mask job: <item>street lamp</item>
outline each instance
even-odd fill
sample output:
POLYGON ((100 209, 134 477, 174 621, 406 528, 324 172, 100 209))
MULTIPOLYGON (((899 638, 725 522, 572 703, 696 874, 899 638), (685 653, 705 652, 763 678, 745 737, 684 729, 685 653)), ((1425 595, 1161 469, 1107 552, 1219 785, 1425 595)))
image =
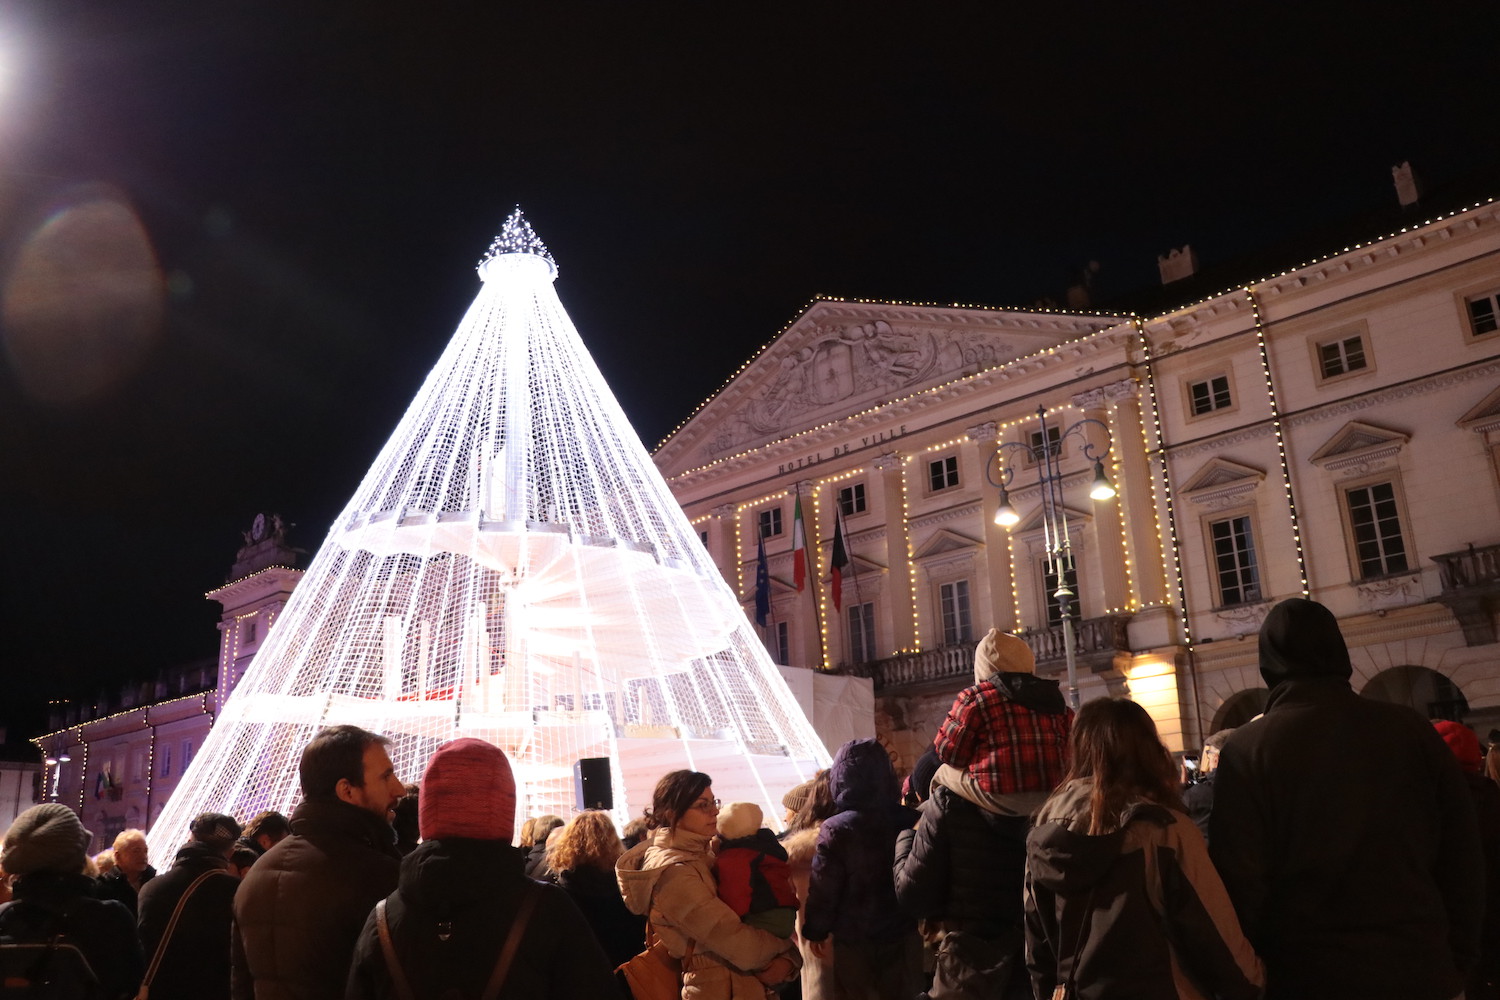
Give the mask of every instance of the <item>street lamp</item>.
POLYGON ((61 764, 71 760, 70 754, 63 752, 55 756, 47 755, 44 760, 43 790, 45 795, 48 781, 47 769, 51 770, 50 779, 51 788, 50 801, 57 801, 59 788, 61 764))
POLYGON ((1075 575, 1075 567, 1067 525, 1060 457, 1062 442, 1076 433, 1082 441, 1082 453, 1085 459, 1093 462, 1094 472, 1089 495, 1096 500, 1106 500, 1117 494, 1104 469, 1104 460, 1110 452, 1112 441, 1107 424, 1094 418, 1084 418, 1063 429, 1055 439, 1050 438, 1045 406, 1039 406, 1037 410, 1041 425, 1040 444, 1016 441, 999 443, 986 465, 986 477, 999 491, 999 505, 994 518, 996 524, 1009 530, 1019 523, 1020 517, 1010 500, 1008 489, 1014 478, 1014 465, 1002 461, 1001 454, 1019 449, 1031 457, 1037 470, 1048 572, 1056 579, 1056 597, 1064 636, 1069 702, 1076 711, 1079 707, 1076 662, 1076 636, 1073 621, 1077 596, 1070 587, 1075 575), (1101 452, 1086 436, 1086 428, 1095 425, 1103 432, 1105 443, 1101 452))

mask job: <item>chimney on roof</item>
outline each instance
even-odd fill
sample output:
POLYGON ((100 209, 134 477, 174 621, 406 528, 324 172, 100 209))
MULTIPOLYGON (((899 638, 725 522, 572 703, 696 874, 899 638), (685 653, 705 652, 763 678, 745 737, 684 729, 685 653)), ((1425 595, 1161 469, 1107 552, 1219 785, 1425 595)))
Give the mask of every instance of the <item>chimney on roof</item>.
POLYGON ((1092 290, 1096 276, 1102 268, 1098 261, 1092 260, 1074 273, 1065 292, 1066 309, 1077 311, 1087 311, 1092 307, 1093 301, 1092 290))
POLYGON ((1194 275, 1198 271, 1199 263, 1197 254, 1189 244, 1177 249, 1172 249, 1165 255, 1158 255, 1158 263, 1162 284, 1166 285, 1194 275))
POLYGON ((1409 161, 1404 161, 1400 164, 1392 167, 1393 180, 1400 205, 1404 208, 1410 207, 1418 203, 1423 192, 1420 179, 1409 161))

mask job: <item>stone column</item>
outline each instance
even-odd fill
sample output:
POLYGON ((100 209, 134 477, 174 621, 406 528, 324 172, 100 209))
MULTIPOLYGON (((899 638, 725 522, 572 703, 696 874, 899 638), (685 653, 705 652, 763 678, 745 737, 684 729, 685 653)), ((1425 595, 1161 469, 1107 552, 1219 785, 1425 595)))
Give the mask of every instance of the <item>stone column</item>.
MULTIPOLYGON (((712 518, 708 523, 708 552, 719 572, 742 599, 741 575, 744 571, 743 564, 744 553, 737 547, 736 515, 737 507, 732 502, 715 506, 711 512, 712 518)), ((753 576, 749 593, 753 600, 753 576)), ((749 557, 752 561, 755 554, 752 547, 749 557)))
POLYGON ((972 443, 970 463, 980 485, 982 500, 980 532, 984 542, 986 603, 982 610, 987 616, 976 621, 976 633, 981 634, 992 626, 1013 633, 1020 625, 1015 619, 1014 587, 1009 545, 1009 531, 994 522, 999 505, 999 490, 987 478, 998 435, 997 423, 992 421, 968 428, 967 435, 972 443))
POLYGON ((826 668, 830 663, 825 662, 821 629, 827 624, 822 621, 820 604, 821 596, 821 565, 817 505, 814 501, 814 484, 811 479, 797 482, 788 508, 790 541, 795 546, 795 526, 794 521, 797 498, 800 494, 805 537, 806 580, 803 591, 796 596, 794 617, 798 635, 794 639, 794 645, 800 652, 803 663, 819 668, 826 668))
POLYGON ((899 453, 888 453, 878 457, 872 465, 879 474, 886 528, 886 553, 887 577, 883 591, 882 612, 886 618, 887 632, 895 649, 913 649, 916 641, 911 590, 911 567, 909 557, 909 533, 904 498, 903 479, 906 474, 905 465, 899 453))
POLYGON ((1111 428, 1119 460, 1118 503, 1127 528, 1132 575, 1136 597, 1144 608, 1169 604, 1164 563, 1164 525, 1158 526, 1156 497, 1147 455, 1148 444, 1143 434, 1138 383, 1131 378, 1105 387, 1106 399, 1117 404, 1111 428))
MULTIPOLYGON (((1126 555, 1121 526, 1121 502, 1118 484, 1116 497, 1104 501, 1090 500, 1094 514, 1092 526, 1103 605, 1098 612, 1106 613, 1124 608, 1130 601, 1129 579, 1125 563, 1126 555)), ((1083 411, 1086 418, 1097 419, 1109 427, 1106 388, 1097 388, 1072 397, 1071 402, 1083 411)), ((1087 424, 1083 429, 1085 439, 1092 447, 1097 457, 1107 444, 1114 448, 1119 446, 1118 429, 1110 426, 1108 442, 1103 428, 1087 424)), ((1113 480, 1115 476, 1110 461, 1106 458, 1105 471, 1113 480)), ((1088 481, 1092 484, 1092 469, 1088 481)))

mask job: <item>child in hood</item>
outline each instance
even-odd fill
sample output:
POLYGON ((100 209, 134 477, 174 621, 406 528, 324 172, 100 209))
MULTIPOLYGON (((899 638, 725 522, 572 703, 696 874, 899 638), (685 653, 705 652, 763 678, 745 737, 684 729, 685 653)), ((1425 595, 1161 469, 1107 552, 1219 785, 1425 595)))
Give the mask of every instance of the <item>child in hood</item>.
POLYGON ((763 813, 759 806, 748 802, 734 802, 724 805, 718 815, 718 827, 721 843, 717 857, 718 895, 744 922, 783 938, 791 938, 799 902, 791 885, 787 853, 772 831, 762 826, 763 813))

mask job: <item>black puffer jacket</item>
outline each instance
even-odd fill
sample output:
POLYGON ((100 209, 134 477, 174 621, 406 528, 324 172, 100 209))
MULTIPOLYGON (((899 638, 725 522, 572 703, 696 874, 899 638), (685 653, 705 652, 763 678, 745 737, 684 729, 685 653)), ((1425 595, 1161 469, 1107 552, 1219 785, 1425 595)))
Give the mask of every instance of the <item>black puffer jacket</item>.
POLYGON ((131 913, 121 902, 96 899, 96 880, 84 875, 65 875, 49 872, 38 872, 18 877, 13 887, 14 902, 0 906, 0 922, 7 933, 23 937, 26 927, 63 927, 66 938, 77 945, 89 962, 105 991, 105 995, 113 999, 133 997, 138 989, 143 971, 143 960, 131 913))
POLYGON ((646 917, 631 912, 624 903, 614 871, 586 866, 558 872, 557 882, 568 894, 588 922, 613 968, 632 958, 644 949, 646 917))
MULTIPOLYGON (((97 879, 96 896, 102 900, 113 900, 122 903, 134 916, 137 912, 138 900, 138 892, 130 883, 123 872, 117 868, 97 879)), ((147 864, 140 877, 141 889, 157 874, 153 867, 147 864)))
POLYGON ((142 887, 139 895, 138 924, 144 956, 149 964, 184 892, 204 873, 215 873, 197 887, 187 900, 148 991, 152 1000, 227 1000, 230 994, 230 945, 234 897, 241 882, 229 873, 226 859, 204 843, 190 842, 177 852, 171 868, 142 887))
POLYGON ((921 818, 915 830, 903 831, 898 838, 894 870, 896 895, 904 911, 915 917, 942 921, 948 929, 960 929, 996 938, 1007 924, 1019 928, 1023 917, 1023 890, 1026 857, 1025 838, 1030 825, 1028 817, 1004 817, 981 809, 940 784, 921 808, 921 818))
POLYGON ((391 827, 379 816, 338 800, 304 801, 290 817, 293 834, 275 845, 252 866, 236 895, 232 993, 236 1000, 331 1000, 343 994, 352 949, 371 907, 396 887, 400 864, 391 827))
POLYGON ((1260 634, 1260 669, 1271 690, 1265 715, 1236 730, 1222 749, 1214 785, 1210 851, 1250 939, 1266 963, 1268 997, 1328 996, 1447 1000, 1464 990, 1465 973, 1476 959, 1484 905, 1483 869, 1475 815, 1459 766, 1430 723, 1408 707, 1362 698, 1350 688, 1351 662, 1335 618, 1317 603, 1295 598, 1273 607, 1260 634))
MULTIPOLYGON (((540 893, 500 997, 520 1000, 603 998, 620 995, 611 968, 581 913, 562 889, 524 878, 524 852, 500 841, 448 838, 424 842, 401 862, 400 886, 387 900, 387 918, 393 943, 405 976, 427 997, 455 996, 478 997, 492 974, 525 889, 540 893)), ((395 996, 380 943, 375 914, 371 912, 358 939, 345 993, 347 1000, 386 1000, 395 996)))

